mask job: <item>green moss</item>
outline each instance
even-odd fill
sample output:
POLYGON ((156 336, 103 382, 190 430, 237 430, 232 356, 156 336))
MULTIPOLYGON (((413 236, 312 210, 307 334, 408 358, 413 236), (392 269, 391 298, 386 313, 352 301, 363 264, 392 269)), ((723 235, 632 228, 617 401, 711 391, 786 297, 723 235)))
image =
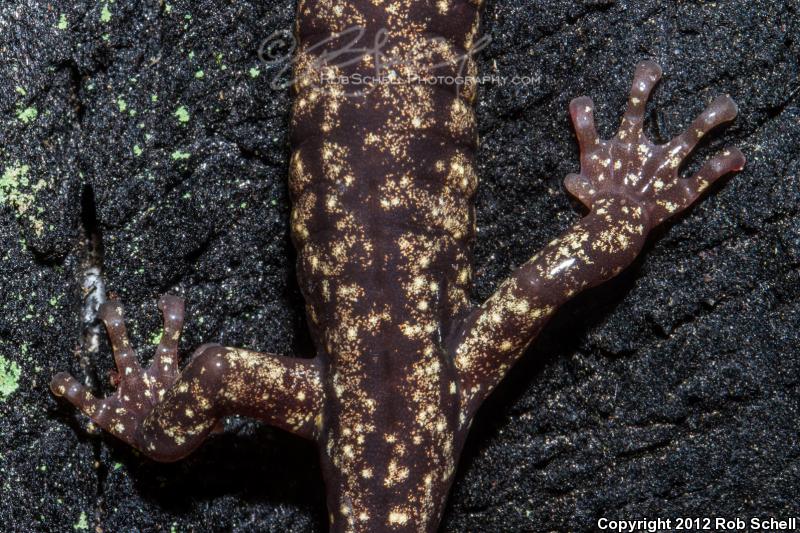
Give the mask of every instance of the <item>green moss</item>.
POLYGON ((28 93, 27 92, 24 88, 20 86, 16 86, 15 89, 16 92, 21 95, 24 96, 28 93))
POLYGON ((38 117, 38 111, 36 107, 28 107, 17 112, 17 117, 22 123, 26 124, 30 123, 38 117))
POLYGON ((142 155, 143 151, 141 147, 137 144, 138 145, 134 145, 133 150, 134 155, 137 156, 137 157, 142 155))
POLYGON ((107 23, 111 20, 112 14, 108 6, 108 3, 105 3, 102 8, 100 18, 101 22, 106 23, 107 23))
POLYGON ((191 156, 191 154, 180 150, 176 150, 171 154, 171 158, 176 161, 189 159, 191 156))
POLYGON ((204 78, 204 72, 203 70, 199 70, 195 72, 195 78, 200 79, 204 78))
POLYGON ((0 401, 3 401, 16 391, 19 386, 19 380, 21 373, 19 365, 13 361, 7 361, 4 357, 0 356, 0 401))
POLYGON ((68 27, 68 21, 66 15, 62 13, 60 16, 59 21, 56 26, 59 30, 66 30, 68 27))
POLYGON ((259 77, 261 73, 259 68, 255 67, 251 67, 249 71, 251 78, 255 78, 259 77))
POLYGON ((158 345, 160 342, 163 336, 163 328, 157 332, 152 335, 150 342, 154 345, 158 345))
POLYGON ((127 103, 122 97, 118 97, 117 101, 116 102, 118 106, 119 110, 119 111, 124 113, 127 109, 127 103))
POLYGON ((158 100, 158 95, 156 94, 151 94, 150 99, 152 103, 156 103, 158 100))
POLYGON ((190 119, 190 115, 188 111, 185 106, 180 106, 174 113, 179 122, 183 123, 187 123, 190 119))

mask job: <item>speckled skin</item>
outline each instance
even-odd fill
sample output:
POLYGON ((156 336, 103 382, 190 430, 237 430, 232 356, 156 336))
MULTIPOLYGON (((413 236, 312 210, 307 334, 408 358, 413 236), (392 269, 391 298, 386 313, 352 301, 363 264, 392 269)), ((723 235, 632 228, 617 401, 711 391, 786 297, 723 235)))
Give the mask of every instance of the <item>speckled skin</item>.
POLYGON ((478 35, 480 3, 463 0, 365 0, 346 2, 304 0, 298 5, 298 38, 290 186, 293 203, 292 234, 298 253, 298 274, 318 355, 312 359, 299 359, 213 345, 200 347, 184 370, 178 374, 177 342, 183 317, 183 301, 167 295, 159 302, 165 318, 164 334, 151 367, 141 370, 129 345, 117 302, 104 304, 100 316, 108 328, 119 373, 117 393, 100 401, 69 375, 59 373, 50 384, 55 394, 66 397, 106 430, 158 461, 175 461, 197 448, 221 417, 233 413, 249 415, 318 442, 327 489, 332 531, 434 531, 437 527, 459 455, 475 412, 560 305, 583 289, 596 285, 619 273, 639 254, 651 229, 690 206, 714 180, 745 165, 742 154, 733 148, 713 158, 690 180, 678 177, 678 166, 706 132, 737 115, 732 99, 720 97, 681 135, 665 146, 653 146, 641 133, 645 103, 662 72, 652 61, 638 65, 627 110, 617 137, 601 142, 594 128, 591 99, 578 97, 569 107, 581 149, 581 172, 567 177, 565 187, 589 209, 589 214, 514 272, 481 307, 470 305, 471 248, 475 233, 473 197, 477 183, 473 160, 477 144, 473 106, 476 88, 470 83, 377 83, 353 89, 319 79, 321 75, 375 74, 376 55, 355 53, 356 61, 333 60, 325 67, 318 59, 354 44, 353 34, 335 35, 357 25, 366 31, 357 37, 357 47, 375 48, 376 38, 385 57, 403 60, 383 68, 394 76, 432 74, 431 65, 441 65, 436 74, 475 73, 469 53, 478 35))

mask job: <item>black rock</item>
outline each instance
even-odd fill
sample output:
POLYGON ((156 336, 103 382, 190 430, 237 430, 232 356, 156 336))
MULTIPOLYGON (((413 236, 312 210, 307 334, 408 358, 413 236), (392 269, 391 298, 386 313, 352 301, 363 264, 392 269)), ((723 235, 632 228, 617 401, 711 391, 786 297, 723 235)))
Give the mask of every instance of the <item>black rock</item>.
MULTIPOLYGON (((649 106, 647 133, 661 143, 680 132, 714 96, 728 93, 740 104, 738 121, 703 144, 685 171, 690 172, 723 146, 740 146, 749 160, 746 169, 652 239, 644 257, 614 281, 580 297, 561 311, 480 414, 464 455, 443 523, 443 531, 593 531, 599 518, 785 516, 800 514, 796 496, 800 491, 800 214, 800 13, 794 0, 725 0, 701 3, 666 0, 489 0, 483 28, 493 41, 478 57, 483 74, 529 77, 530 84, 488 83, 481 88, 478 111, 481 136, 475 297, 484 299, 507 274, 580 216, 562 188, 563 176, 578 169, 578 151, 566 109, 571 98, 592 95, 601 134, 608 137, 617 129, 636 62, 647 57, 658 61, 666 73, 649 106)), ((91 259, 86 235, 101 236, 105 285, 124 301, 131 338, 147 358, 160 328, 156 299, 166 291, 186 296, 189 314, 182 345, 186 352, 209 340, 284 354, 310 351, 288 229, 288 90, 271 87, 280 67, 262 64, 258 46, 275 31, 292 28, 294 1, 12 1, 0 5, 0 306, 0 524, 7 531, 324 531, 327 515, 314 446, 257 423, 234 418, 196 454, 177 465, 154 464, 107 437, 87 434, 85 419, 54 399, 46 386, 52 373, 65 369, 104 385, 112 360, 106 345, 81 357, 84 270, 91 259)))

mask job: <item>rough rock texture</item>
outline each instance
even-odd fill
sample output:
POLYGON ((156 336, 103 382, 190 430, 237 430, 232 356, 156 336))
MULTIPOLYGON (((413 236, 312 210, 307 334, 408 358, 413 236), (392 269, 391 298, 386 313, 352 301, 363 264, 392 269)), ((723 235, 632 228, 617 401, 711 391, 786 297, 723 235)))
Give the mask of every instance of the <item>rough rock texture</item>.
MULTIPOLYGON (((661 64, 666 75, 650 106, 648 133, 660 142, 679 132, 717 94, 730 93, 741 107, 738 122, 702 145, 688 171, 726 144, 741 146, 749 166, 691 212, 659 233, 643 259, 613 282, 581 297, 561 312, 481 413, 465 452, 443 525, 443 531, 591 530, 598 518, 800 515, 800 353, 800 9, 793 0, 721 0, 714 3, 665 0, 489 0, 483 29, 493 40, 479 57, 483 74, 531 77, 529 85, 489 83, 482 88, 479 116, 481 136, 476 295, 484 299, 507 273, 578 218, 560 183, 577 165, 577 146, 566 115, 569 99, 582 93, 594 97, 601 134, 609 137, 617 128, 635 62, 648 56, 661 64)), ((287 149, 288 91, 270 87, 279 67, 264 65, 257 56, 260 43, 275 31, 292 27, 294 1, 14 0, 0 5, 0 494, 0 522, 7 531, 325 531, 323 489, 312 445, 247 420, 229 420, 225 430, 185 462, 165 466, 146 461, 108 437, 86 434, 84 419, 53 399, 45 386, 52 372, 65 369, 105 386, 112 361, 104 340, 99 352, 82 351, 82 273, 89 260, 86 235, 101 234, 105 283, 125 302, 131 336, 148 358, 160 328, 155 298, 166 290, 186 296, 190 314, 182 345, 186 351, 208 340, 285 353, 308 353, 309 345, 288 236, 287 149)))

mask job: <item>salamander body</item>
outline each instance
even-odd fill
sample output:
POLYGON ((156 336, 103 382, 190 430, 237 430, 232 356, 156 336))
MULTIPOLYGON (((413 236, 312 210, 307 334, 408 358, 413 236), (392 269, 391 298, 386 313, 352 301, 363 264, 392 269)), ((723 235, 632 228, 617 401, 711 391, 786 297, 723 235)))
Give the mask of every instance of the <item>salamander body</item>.
POLYGON ((478 30, 478 6, 468 2, 436 2, 349 3, 339 15, 330 3, 307 1, 300 5, 298 19, 299 52, 294 110, 290 186, 293 199, 292 232, 298 251, 298 273, 319 355, 327 360, 325 392, 331 403, 323 416, 321 457, 328 481, 342 488, 328 493, 333 522, 375 531, 390 524, 418 529, 440 515, 465 431, 459 431, 459 386, 455 368, 444 341, 469 308, 470 250, 475 230, 473 199, 477 182, 473 159, 477 144, 473 108, 474 88, 456 84, 411 82, 413 76, 458 76, 458 70, 475 70, 469 54, 478 30), (373 48, 381 42, 380 54, 348 65, 325 65, 319 57, 347 48, 373 48), (345 86, 322 79, 356 78, 356 74, 392 77, 394 81, 345 86), (332 36, 352 28, 364 29, 338 38, 332 36))
POLYGON ((107 325, 119 374, 118 392, 100 401, 68 374, 57 374, 51 385, 55 394, 66 397, 106 430, 157 460, 175 461, 197 448, 221 417, 231 414, 250 415, 319 443, 332 531, 436 531, 457 462, 474 413, 559 306, 572 296, 617 274, 640 253, 650 229, 689 207, 714 180, 745 165, 742 153, 732 148, 713 158, 692 179, 679 178, 678 166, 707 131, 737 115, 731 98, 717 98, 685 132, 666 145, 655 146, 641 133, 645 104, 662 71, 652 61, 639 64, 619 134, 610 140, 598 139, 591 99, 575 99, 569 109, 581 149, 581 171, 566 178, 566 189, 589 209, 586 216, 520 267, 480 307, 470 304, 471 249, 475 234, 474 196, 476 185, 475 65, 471 52, 479 37, 479 2, 460 0, 301 0, 298 7, 296 56, 289 184, 293 207, 290 224, 298 255, 297 269, 316 352, 310 360, 213 345, 200 346, 182 372, 178 372, 177 343, 183 317, 183 300, 166 295, 159 303, 165 318, 164 334, 152 364, 145 371, 138 364, 126 336, 119 303, 111 301, 101 308, 100 317, 107 325))

